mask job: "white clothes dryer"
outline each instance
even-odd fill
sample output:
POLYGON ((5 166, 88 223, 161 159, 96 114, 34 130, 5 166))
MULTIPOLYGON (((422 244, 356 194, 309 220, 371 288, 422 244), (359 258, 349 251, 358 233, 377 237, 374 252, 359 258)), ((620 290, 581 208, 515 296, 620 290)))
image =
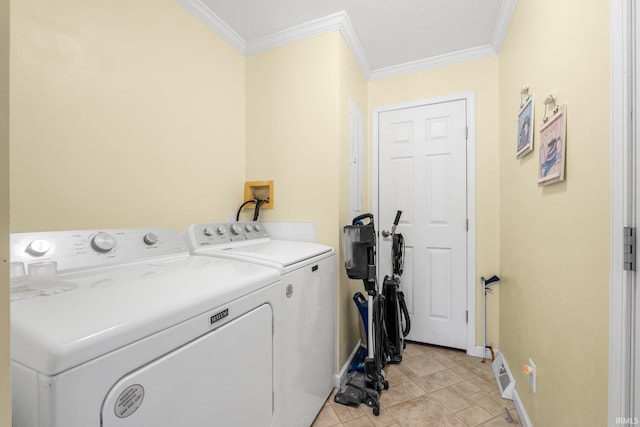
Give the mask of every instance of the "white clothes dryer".
POLYGON ((165 229, 77 231, 11 234, 11 350, 13 413, 13 427, 159 427, 219 425, 224 426, 279 426, 272 398, 277 391, 274 350, 281 346, 278 323, 282 301, 281 281, 278 270, 241 261, 190 256, 180 233, 165 229))
POLYGON ((227 222, 191 225, 185 233, 185 238, 192 254, 248 261, 261 265, 278 268, 281 273, 285 292, 284 305, 284 354, 281 360, 282 402, 284 406, 283 426, 290 427, 310 426, 334 387, 335 366, 336 260, 334 249, 325 245, 309 242, 271 239, 263 225, 258 222, 227 222))

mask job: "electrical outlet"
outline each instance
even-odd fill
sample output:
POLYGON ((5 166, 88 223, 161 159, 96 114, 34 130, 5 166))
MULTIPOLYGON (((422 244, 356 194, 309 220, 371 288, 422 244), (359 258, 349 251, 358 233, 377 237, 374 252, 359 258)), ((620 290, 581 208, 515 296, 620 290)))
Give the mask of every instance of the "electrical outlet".
POLYGON ((536 367, 534 363, 530 357, 527 364, 531 367, 531 371, 528 376, 528 382, 533 393, 537 392, 536 391, 536 367))

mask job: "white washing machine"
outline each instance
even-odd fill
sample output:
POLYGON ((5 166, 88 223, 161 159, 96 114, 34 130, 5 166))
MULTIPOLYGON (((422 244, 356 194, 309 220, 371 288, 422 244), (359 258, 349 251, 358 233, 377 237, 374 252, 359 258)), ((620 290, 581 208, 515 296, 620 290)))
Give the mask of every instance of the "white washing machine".
POLYGON ((273 266, 280 270, 285 291, 284 306, 284 355, 282 359, 282 376, 284 415, 283 426, 309 426, 320 410, 334 386, 335 364, 335 339, 336 259, 334 249, 325 245, 309 242, 271 239, 263 225, 258 222, 192 224, 184 235, 192 254, 250 261, 260 265, 273 266))
POLYGON ((241 261, 190 256, 181 235, 172 229, 147 229, 11 234, 11 351, 13 407, 13 427, 153 427, 252 426, 276 426, 280 424, 274 405, 274 395, 277 391, 274 351, 281 346, 278 322, 283 296, 279 272, 275 269, 241 261))

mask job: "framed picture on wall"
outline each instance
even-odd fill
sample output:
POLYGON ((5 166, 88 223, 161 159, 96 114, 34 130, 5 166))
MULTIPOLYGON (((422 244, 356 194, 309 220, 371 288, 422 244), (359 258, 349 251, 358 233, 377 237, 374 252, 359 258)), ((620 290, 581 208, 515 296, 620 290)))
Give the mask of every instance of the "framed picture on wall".
POLYGON ((523 104, 518 115, 518 126, 517 147, 516 158, 520 158, 532 151, 533 147, 533 138, 534 108, 533 95, 530 95, 523 104))
POLYGON ((566 149, 566 105, 561 105, 557 110, 540 128, 540 137, 538 186, 544 186, 563 181, 565 177, 566 149))

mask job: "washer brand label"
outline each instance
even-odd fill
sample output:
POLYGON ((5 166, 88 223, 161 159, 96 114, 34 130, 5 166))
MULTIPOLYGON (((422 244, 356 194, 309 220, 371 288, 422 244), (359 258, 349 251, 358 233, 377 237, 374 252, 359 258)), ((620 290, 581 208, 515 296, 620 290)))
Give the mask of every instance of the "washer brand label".
POLYGON ((210 324, 213 324, 228 316, 229 314, 229 309, 226 309, 222 311, 215 314, 210 317, 210 324))
POLYGON ((133 414, 139 408, 143 401, 144 397, 144 389, 141 385, 137 384, 125 389, 118 397, 116 401, 114 410, 115 414, 118 418, 125 418, 133 414))

